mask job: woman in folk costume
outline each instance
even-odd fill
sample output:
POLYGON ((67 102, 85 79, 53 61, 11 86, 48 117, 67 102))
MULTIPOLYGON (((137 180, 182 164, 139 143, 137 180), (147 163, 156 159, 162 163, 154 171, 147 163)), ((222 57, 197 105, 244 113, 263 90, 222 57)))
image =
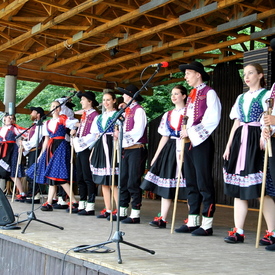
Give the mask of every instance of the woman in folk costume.
MULTIPOLYGON (((187 97, 187 89, 181 85, 176 85, 171 92, 171 100, 175 107, 174 109, 167 112, 163 115, 158 131, 162 136, 155 154, 151 162, 151 169, 146 175, 140 187, 145 190, 151 191, 161 197, 161 210, 160 217, 157 217, 149 223, 152 226, 162 228, 166 228, 167 221, 166 220, 171 203, 175 196, 175 191, 176 189, 180 157, 181 145, 180 133, 183 123, 185 105, 187 97)), ((186 199, 187 195, 183 169, 183 165, 181 165, 182 169, 182 174, 179 187, 179 199, 186 199)))
MULTIPOLYGON (((97 217, 98 218, 106 218, 110 215, 112 211, 111 202, 111 175, 114 173, 118 176, 118 168, 117 166, 113 172, 112 165, 113 152, 114 130, 114 125, 112 125, 105 134, 101 137, 99 141, 94 148, 91 159, 91 169, 93 177, 93 181, 97 184, 102 185, 102 189, 105 207, 97 217)), ((91 132, 97 134, 102 134, 107 128, 116 116, 117 112, 115 108, 116 98, 115 94, 112 92, 105 92, 103 95, 103 101, 102 103, 105 108, 105 112, 95 118, 94 123, 93 121, 91 132)), ((117 199, 118 197, 118 190, 115 186, 113 195, 117 205, 118 203, 117 199)), ((115 185, 117 185, 117 176, 115 177, 115 185)))
MULTIPOLYGON (((3 118, 3 125, 0 130, 0 178, 8 179, 10 178, 15 182, 15 176, 17 167, 18 153, 18 146, 16 142, 16 136, 20 134, 25 129, 15 124, 15 116, 6 114, 3 118)), ((16 198, 16 201, 24 201, 26 197, 23 188, 20 178, 25 176, 24 169, 22 163, 18 167, 18 176, 15 184, 19 191, 19 193, 16 198)))
MULTIPOLYGON (((64 189, 60 186, 56 186, 57 191, 53 198, 53 208, 56 209, 67 209, 70 207, 69 206, 66 200, 68 198, 66 193, 64 189), (54 202, 57 201, 56 203, 54 202)), ((71 97, 69 100, 67 96, 63 96, 63 97, 55 99, 54 101, 56 101, 60 103, 61 104, 61 108, 60 115, 65 115, 70 119, 74 119, 74 113, 73 108, 76 105, 71 102, 71 97)), ((70 129, 67 129, 67 134, 70 134, 70 129)))
MULTIPOLYGON (((42 133, 44 137, 44 141, 37 165, 37 182, 42 184, 47 182, 49 185, 48 198, 41 208, 42 211, 53 211, 52 200, 56 190, 56 186, 61 185, 69 197, 70 191, 70 187, 68 182, 70 177, 70 145, 66 138, 66 134, 67 128, 72 129, 78 125, 78 119, 70 119, 64 115, 60 115, 61 107, 59 102, 55 101, 51 103, 52 116, 53 118, 44 123, 42 133)), ((27 170, 28 175, 33 178, 34 170, 34 165, 27 170)), ((73 193, 72 195, 72 203, 75 208, 78 204, 73 193)))
MULTIPOLYGON (((257 63, 247 65, 244 69, 244 81, 250 90, 238 96, 230 114, 230 118, 235 120, 231 130, 229 138, 223 157, 225 161, 224 170, 225 194, 234 197, 234 221, 235 225, 233 230, 229 232, 229 236, 224 238, 224 241, 228 243, 240 243, 244 242, 244 225, 248 210, 248 200, 261 197, 261 189, 263 165, 263 147, 260 143, 261 130, 260 118, 262 113, 266 108, 266 99, 270 97, 270 93, 264 88, 265 84, 264 76, 262 67, 257 63)), ((263 214, 265 218, 269 232, 275 230, 275 204, 271 196, 275 195, 274 189, 270 180, 267 180, 266 190, 266 194, 264 198, 263 214)), ((268 241, 268 236, 260 240, 260 244, 266 244, 268 241)), ((274 232, 272 234, 275 236, 274 232)))

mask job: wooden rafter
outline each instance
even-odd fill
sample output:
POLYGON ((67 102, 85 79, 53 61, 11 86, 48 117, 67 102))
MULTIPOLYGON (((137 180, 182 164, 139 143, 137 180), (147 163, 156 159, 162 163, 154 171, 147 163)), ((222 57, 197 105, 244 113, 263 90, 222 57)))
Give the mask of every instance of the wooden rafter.
MULTIPOLYGON (((17 79, 40 82, 40 89, 49 84, 99 91, 107 87, 126 84, 130 82, 139 85, 140 72, 149 65, 163 61, 169 62, 169 67, 161 70, 156 76, 152 85, 156 85, 177 69, 179 64, 199 58, 205 65, 212 67, 221 62, 233 60, 241 61, 243 57, 243 52, 254 48, 254 41, 259 41, 268 46, 270 40, 275 34, 275 6, 274 1, 255 0, 209 0, 205 1, 197 0, 133 0, 96 0, 90 1, 80 0, 76 1, 62 0, 58 1, 46 0, 16 0, 3 2, 0 7, 0 77, 6 76, 8 65, 17 66, 17 79), (251 29, 252 36, 239 34, 245 28, 251 29), (116 47, 116 54, 111 56, 110 51, 116 47), (233 49, 234 44, 241 47, 237 50, 233 49), (228 36, 233 37, 229 42, 228 36)), ((18 110, 22 110, 31 99, 28 97, 19 104, 18 110)), ((30 94, 34 96, 39 93, 39 88, 30 94)), ((144 73, 144 79, 148 78, 150 71, 144 73)), ((168 78, 167 83, 174 80, 168 78)))

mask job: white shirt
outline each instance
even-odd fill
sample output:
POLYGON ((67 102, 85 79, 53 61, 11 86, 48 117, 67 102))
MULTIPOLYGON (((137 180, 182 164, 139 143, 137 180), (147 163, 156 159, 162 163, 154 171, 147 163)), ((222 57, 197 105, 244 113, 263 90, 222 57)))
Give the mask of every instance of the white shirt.
MULTIPOLYGON (((35 130, 33 135, 30 139, 26 141, 22 141, 23 149, 24 147, 24 153, 23 151, 24 156, 26 156, 32 148, 36 147, 37 141, 38 139, 38 143, 40 143, 43 137, 42 133, 42 129, 43 125, 39 126, 35 125, 37 126, 32 126, 35 127, 35 130)), ((37 122, 38 121, 33 122, 36 124, 37 122)))

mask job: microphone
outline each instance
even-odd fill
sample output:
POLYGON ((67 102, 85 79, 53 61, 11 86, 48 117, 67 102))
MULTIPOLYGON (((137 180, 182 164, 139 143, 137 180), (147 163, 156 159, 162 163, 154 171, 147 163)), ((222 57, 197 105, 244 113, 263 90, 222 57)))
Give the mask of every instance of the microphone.
POLYGON ((165 67, 163 68, 168 67, 169 63, 165 61, 164 62, 153 64, 148 66, 151 67, 165 67))

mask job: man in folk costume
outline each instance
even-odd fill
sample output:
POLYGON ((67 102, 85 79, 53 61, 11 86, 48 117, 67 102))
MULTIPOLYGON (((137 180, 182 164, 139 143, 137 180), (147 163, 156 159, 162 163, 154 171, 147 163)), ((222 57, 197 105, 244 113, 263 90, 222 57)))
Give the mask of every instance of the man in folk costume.
MULTIPOLYGON (((94 108, 99 105, 93 92, 88 91, 86 92, 80 92, 76 95, 81 99, 80 102, 82 106, 83 112, 76 135, 73 139, 73 144, 75 149, 76 155, 76 160, 77 180, 79 191, 80 198, 79 203, 78 209, 72 209, 72 213, 77 213, 80 215, 95 215, 95 208, 96 186, 92 179, 92 176, 90 168, 89 159, 91 151, 89 149, 90 144, 95 140, 95 134, 91 133, 91 128, 94 118, 99 114, 94 108)), ((75 135, 75 130, 71 130, 71 135, 75 135)))
MULTIPOLYGON (((143 108, 137 103, 144 100, 139 94, 125 111, 125 119, 123 127, 122 156, 122 160, 120 166, 120 203, 119 201, 120 209, 120 215, 119 219, 124 223, 140 223, 140 211, 142 199, 142 191, 140 187, 141 183, 141 177, 143 176, 145 169, 145 164, 147 157, 147 150, 146 146, 147 140, 147 134, 146 130, 147 122, 146 114, 143 108), (127 212, 130 202, 131 204, 131 213, 129 217, 127 216, 127 212)), ((124 89, 122 88, 117 88, 123 95, 124 103, 128 104, 132 99, 136 92, 138 92, 138 88, 131 84, 124 89)), ((114 215, 113 217, 115 221, 118 217, 114 215)))
POLYGON ((214 144, 211 135, 218 125, 220 120, 221 112, 221 103, 216 93, 211 87, 207 86, 204 82, 209 80, 209 76, 205 71, 203 65, 199 62, 195 61, 189 64, 179 65, 179 69, 185 73, 185 78, 189 86, 193 87, 188 97, 186 107, 186 113, 188 120, 186 130, 181 131, 181 137, 184 138, 188 137, 191 140, 185 144, 184 153, 184 167, 188 197, 189 211, 188 222, 174 231, 181 233, 191 233, 195 236, 208 236, 213 234, 212 223, 213 225, 213 217, 215 210, 215 192, 212 174, 212 168, 214 153, 214 144), (200 226, 200 212, 201 204, 203 204, 202 213, 202 222, 200 226))
MULTIPOLYGON (((40 120, 45 114, 43 108, 39 107, 30 107, 30 111, 31 111, 30 117, 33 122, 34 125, 31 127, 27 137, 27 139, 22 141, 22 145, 24 150, 23 154, 28 157, 28 164, 27 168, 29 168, 35 161, 36 150, 38 150, 37 155, 38 156, 39 156, 42 146, 42 137, 43 139, 42 130, 42 123, 40 129, 38 125, 37 124, 40 120), (37 148, 36 147, 38 141, 38 146, 37 148)), ((27 177, 28 183, 28 191, 26 199, 26 202, 31 203, 32 201, 33 187, 35 188, 34 192, 35 196, 34 199, 34 203, 40 203, 40 199, 39 186, 36 182, 34 186, 33 185, 33 179, 29 177, 27 177)))

